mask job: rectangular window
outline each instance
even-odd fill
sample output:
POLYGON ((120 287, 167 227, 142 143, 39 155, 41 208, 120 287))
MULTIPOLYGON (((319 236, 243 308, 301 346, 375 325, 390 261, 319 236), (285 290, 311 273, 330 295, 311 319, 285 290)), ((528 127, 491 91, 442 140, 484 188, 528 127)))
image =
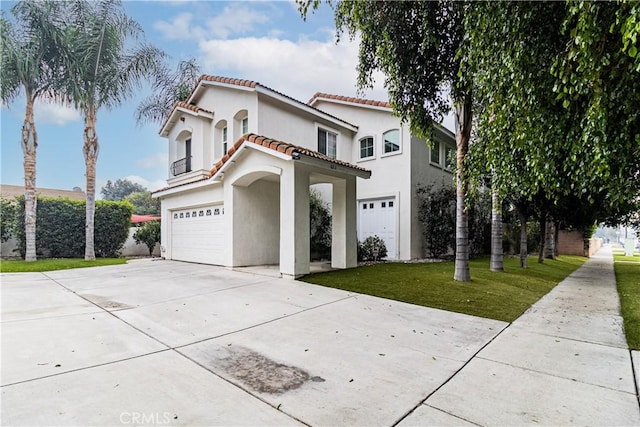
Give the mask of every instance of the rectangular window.
POLYGON ((246 117, 241 120, 241 131, 243 135, 248 133, 248 117, 246 117))
POLYGON ((432 163, 440 165, 440 143, 437 141, 433 141, 433 145, 430 149, 430 159, 431 163, 432 163))
POLYGON ((318 129, 318 152, 327 156, 334 159, 336 158, 337 150, 337 134, 322 129, 318 129))
POLYGON ((226 126, 222 129, 222 135, 223 151, 223 155, 227 153, 227 144, 228 130, 226 126))
POLYGON ((448 169, 452 170, 455 168, 456 162, 456 150, 454 147, 446 145, 445 148, 445 167, 448 169))
POLYGON ((371 137, 367 137, 360 140, 360 157, 361 159, 373 157, 374 155, 374 139, 371 137))

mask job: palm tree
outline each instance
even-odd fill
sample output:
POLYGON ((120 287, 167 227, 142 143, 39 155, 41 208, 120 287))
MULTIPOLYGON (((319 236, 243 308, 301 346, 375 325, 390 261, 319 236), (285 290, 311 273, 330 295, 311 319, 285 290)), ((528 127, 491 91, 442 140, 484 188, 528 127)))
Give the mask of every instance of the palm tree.
POLYGON ((36 261, 36 210, 37 206, 36 185, 36 157, 38 138, 34 117, 34 103, 50 90, 53 80, 53 70, 57 69, 54 63, 58 57, 57 53, 58 31, 60 27, 59 10, 60 4, 54 1, 33 2, 21 1, 12 8, 12 12, 19 27, 17 31, 5 17, 0 17, 0 40, 2 41, 0 65, 0 96, 4 104, 10 104, 23 90, 26 102, 26 110, 21 135, 21 142, 24 159, 25 205, 25 236, 26 244, 25 261, 36 261))
POLYGON ((200 72, 200 68, 193 57, 179 62, 175 72, 171 71, 165 66, 160 67, 154 77, 154 85, 153 83, 154 94, 143 100, 136 110, 135 117, 138 124, 146 122, 155 122, 160 124, 164 118, 168 115, 176 102, 186 100, 198 80, 200 72))
POLYGON ((66 51, 64 55, 66 74, 61 89, 66 100, 81 111, 85 124, 83 151, 86 170, 86 229, 85 260, 95 260, 94 237, 94 229, 96 164, 99 151, 98 137, 96 131, 97 112, 103 107, 115 108, 132 95, 135 88, 139 86, 143 78, 152 75, 159 67, 164 54, 156 48, 138 41, 143 32, 140 25, 124 13, 121 2, 114 0, 103 0, 96 2, 84 0, 77 0, 72 3, 70 12, 73 23, 66 33, 66 51))

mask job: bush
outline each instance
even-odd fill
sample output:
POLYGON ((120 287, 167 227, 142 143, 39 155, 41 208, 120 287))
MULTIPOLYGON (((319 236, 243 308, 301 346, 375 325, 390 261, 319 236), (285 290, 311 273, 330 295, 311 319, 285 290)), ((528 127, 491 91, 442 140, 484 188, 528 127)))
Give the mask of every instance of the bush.
POLYGON ((0 241, 5 242, 14 235, 16 222, 17 208, 17 203, 15 199, 8 199, 0 196, 0 241))
POLYGON ((376 235, 375 236, 371 236, 365 239, 364 242, 358 242, 358 261, 372 261, 383 260, 387 255, 387 249, 383 239, 382 239, 376 235), (377 256, 373 256, 375 255, 374 247, 375 248, 377 247, 378 251, 377 256))
POLYGON ((161 236, 161 228, 160 221, 147 221, 141 226, 137 229, 133 236, 133 237, 137 244, 144 243, 148 247, 150 256, 154 255, 153 254, 153 250, 158 242, 160 242, 161 236))
POLYGON ((469 236, 469 252, 471 256, 477 256, 491 253, 491 229, 492 207, 491 194, 490 190, 478 192, 474 198, 469 200, 468 218, 469 236))
MULTIPOLYGON (((39 256, 58 258, 84 258, 85 236, 85 201, 72 200, 61 198, 39 197, 37 207, 36 245, 39 256)), ((94 239, 96 256, 103 257, 113 257, 118 255, 128 236, 131 217, 133 209, 131 205, 125 202, 97 201, 95 215, 95 232, 94 239)), ((16 215, 16 237, 18 241, 18 251, 23 258, 25 251, 24 215, 16 215)), ((24 211, 24 197, 18 197, 19 207, 24 211)))
POLYGON ((322 199, 319 192, 312 189, 310 192, 310 249, 312 259, 329 259, 331 254, 332 236, 332 217, 327 206, 322 199))
POLYGON ((440 258, 455 249, 455 220, 456 198, 455 188, 451 186, 440 186, 434 189, 433 186, 423 187, 417 187, 417 194, 419 202, 418 209, 418 218, 421 224, 424 241, 426 245, 426 252, 431 257, 436 258, 440 258))

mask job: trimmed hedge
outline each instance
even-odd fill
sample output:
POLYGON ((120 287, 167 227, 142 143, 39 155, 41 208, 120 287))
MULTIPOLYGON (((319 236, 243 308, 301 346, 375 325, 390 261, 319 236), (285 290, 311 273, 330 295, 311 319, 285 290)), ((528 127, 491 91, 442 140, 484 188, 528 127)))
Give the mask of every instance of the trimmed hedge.
MULTIPOLYGON (((37 206, 36 240, 37 256, 57 258, 83 258, 85 246, 85 201, 81 201, 61 198, 38 197, 37 206)), ((95 231, 94 240, 96 257, 117 257, 128 236, 133 207, 129 202, 97 201, 94 221, 95 231)), ((25 252, 24 215, 16 214, 16 235, 20 255, 24 258, 25 252)), ((19 197, 20 208, 16 212, 24 213, 24 197, 19 197)))

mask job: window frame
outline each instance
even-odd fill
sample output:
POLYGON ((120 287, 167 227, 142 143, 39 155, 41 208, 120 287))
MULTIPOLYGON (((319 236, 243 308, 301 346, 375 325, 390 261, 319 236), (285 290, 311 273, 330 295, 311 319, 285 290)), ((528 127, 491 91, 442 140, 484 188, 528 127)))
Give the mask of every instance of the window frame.
POLYGON ((222 151, 223 156, 227 154, 228 148, 228 127, 226 124, 225 126, 221 128, 222 151))
POLYGON ((328 157, 333 159, 337 159, 338 157, 339 132, 333 129, 319 125, 316 125, 316 147, 318 152, 328 157), (334 151, 333 156, 331 156, 327 136, 330 134, 335 136, 334 151), (325 152, 323 153, 320 148, 320 132, 324 132, 326 136, 325 139, 325 152))
POLYGON ((248 115, 240 119, 240 125, 241 135, 245 135, 245 134, 249 133, 249 128, 248 115), (246 125, 246 130, 245 127, 245 123, 246 125))
POLYGON ((376 151, 375 148, 376 144, 376 140, 375 136, 371 135, 368 135, 358 139, 358 160, 363 161, 375 159, 376 155, 376 151), (368 156, 362 156, 362 142, 366 140, 371 138, 371 146, 366 148, 370 148, 372 154, 368 156))
POLYGON ((403 136, 402 138, 403 131, 402 133, 402 128, 392 128, 387 130, 382 133, 381 149, 381 153, 380 157, 386 157, 395 155, 402 154, 403 150, 402 146, 402 142, 403 136), (386 149, 385 135, 396 130, 398 134, 398 149, 396 150, 387 152, 386 149))
POLYGON ((442 145, 440 141, 436 140, 432 141, 433 146, 429 146, 429 162, 430 164, 438 167, 442 167, 443 166, 442 161, 442 145), (433 160, 434 155, 436 150, 437 147, 437 162, 433 160))

